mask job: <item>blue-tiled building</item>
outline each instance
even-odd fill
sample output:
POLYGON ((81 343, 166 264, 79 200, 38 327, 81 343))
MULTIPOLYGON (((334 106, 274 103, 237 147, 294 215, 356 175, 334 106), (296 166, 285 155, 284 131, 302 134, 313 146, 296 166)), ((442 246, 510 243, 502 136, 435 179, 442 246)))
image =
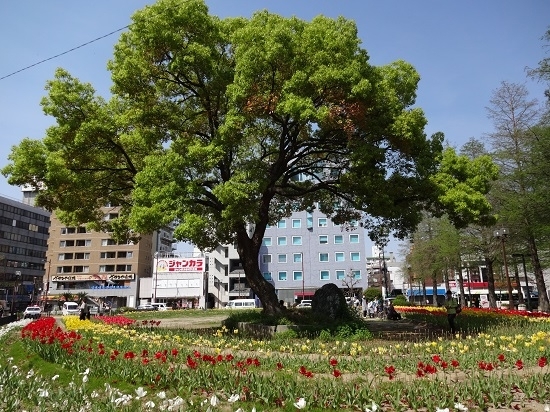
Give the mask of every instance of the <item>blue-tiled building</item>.
POLYGON ((259 255, 260 269, 266 279, 274 284, 279 298, 290 304, 311 296, 319 287, 332 282, 347 291, 351 286, 358 291, 366 288, 365 243, 365 231, 357 224, 346 226, 337 225, 316 209, 312 212, 295 212, 291 217, 280 220, 276 225, 267 228, 259 255))

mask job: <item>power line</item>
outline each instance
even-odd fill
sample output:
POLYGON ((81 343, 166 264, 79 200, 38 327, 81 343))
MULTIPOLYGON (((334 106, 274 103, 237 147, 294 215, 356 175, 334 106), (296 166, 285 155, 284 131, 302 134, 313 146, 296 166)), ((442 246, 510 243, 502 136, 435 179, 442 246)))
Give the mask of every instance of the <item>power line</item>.
POLYGON ((41 64, 48 61, 69 53, 83 47, 107 37, 130 27, 130 25, 126 26, 118 29, 99 37, 75 47, 53 56, 37 62, 33 64, 20 69, 2 77, 0 77, 0 81, 7 78, 41 64))

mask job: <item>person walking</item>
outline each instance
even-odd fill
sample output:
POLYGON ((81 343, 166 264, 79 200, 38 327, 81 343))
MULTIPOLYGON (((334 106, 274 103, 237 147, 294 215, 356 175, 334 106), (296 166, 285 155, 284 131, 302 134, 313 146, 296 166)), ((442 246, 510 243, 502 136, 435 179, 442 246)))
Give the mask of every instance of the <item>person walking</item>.
POLYGON ((79 319, 82 320, 86 320, 86 304, 84 300, 82 298, 80 305, 80 314, 79 319))
POLYGON ((448 321, 451 333, 454 335, 456 332, 455 320, 457 313, 457 309, 459 306, 458 300, 452 296, 452 291, 447 289, 446 295, 446 299, 444 305, 445 309, 446 307, 448 321))

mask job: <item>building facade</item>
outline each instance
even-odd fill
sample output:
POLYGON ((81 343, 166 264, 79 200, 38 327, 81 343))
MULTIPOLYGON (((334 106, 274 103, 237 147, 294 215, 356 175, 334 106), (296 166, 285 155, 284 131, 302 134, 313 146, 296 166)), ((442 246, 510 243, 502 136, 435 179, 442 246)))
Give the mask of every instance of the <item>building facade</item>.
MULTIPOLYGON (((305 298, 311 297, 316 290, 329 283, 334 283, 343 289, 344 293, 360 293, 366 286, 365 249, 365 237, 363 228, 357 224, 346 227, 335 224, 318 210, 311 212, 295 212, 288 218, 283 219, 273 226, 269 226, 266 230, 258 258, 260 269, 265 279, 274 285, 278 298, 290 306, 305 298)), ((240 298, 254 298, 253 293, 247 283, 241 263, 235 247, 226 245, 217 248, 209 254, 209 295, 212 307, 222 307, 230 300, 240 298)))
POLYGON ((0 269, 2 274, 0 278, 0 302, 4 310, 23 310, 29 303, 38 301, 42 290, 42 280, 45 273, 47 244, 50 222, 50 213, 43 209, 39 208, 0 196, 0 269))
MULTIPOLYGON (((153 276, 153 258, 157 251, 169 252, 173 250, 172 228, 168 227, 148 235, 142 235, 138 242, 117 243, 108 233, 88 230, 85 226, 69 227, 62 223, 52 214, 47 253, 47 270, 44 287, 46 299, 55 304, 70 294, 74 301, 79 294, 85 294, 90 303, 101 304, 116 308, 124 306, 135 307, 140 299, 139 292, 141 282, 151 284, 153 276)), ((104 207, 103 210, 106 220, 118 217, 118 207, 104 207)), ((149 294, 145 299, 152 299, 149 294)))

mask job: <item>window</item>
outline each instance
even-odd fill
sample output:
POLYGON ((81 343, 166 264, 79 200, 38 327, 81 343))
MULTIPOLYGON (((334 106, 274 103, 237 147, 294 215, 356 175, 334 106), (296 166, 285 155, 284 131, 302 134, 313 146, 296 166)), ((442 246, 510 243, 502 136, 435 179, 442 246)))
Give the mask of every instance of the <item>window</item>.
POLYGON ((278 280, 281 281, 286 281, 287 279, 287 272, 285 271, 282 271, 278 272, 278 280))
POLYGON ((284 237, 277 237, 277 245, 282 246, 287 245, 287 238, 283 236, 284 237))
POLYGON ((329 254, 327 253, 320 253, 319 256, 319 261, 322 262, 328 262, 329 260, 329 254))
POLYGON ((320 235, 319 238, 319 244, 328 244, 328 236, 326 235, 320 235))
POLYGON ((281 220, 277 223, 277 227, 279 228, 283 228, 282 229, 286 228, 286 220, 281 220))
POLYGON ((86 240, 80 239, 82 240, 76 240, 76 246, 78 247, 82 247, 86 246, 87 247, 91 246, 91 240, 86 240))
POLYGON ((66 260, 65 259, 65 254, 63 253, 59 254, 58 255, 58 261, 66 260))
POLYGON ((99 268, 99 272, 114 272, 115 269, 115 265, 100 265, 99 268))
POLYGON ((301 228, 301 219, 292 219, 292 228, 301 228))
POLYGON ((75 259, 80 260, 89 260, 90 256, 90 253, 75 253, 75 259))
POLYGON ((343 270, 336 270, 335 272, 337 281, 338 280, 344 280, 345 278, 345 271, 343 270))
POLYGON ((328 223, 327 218, 319 218, 318 221, 318 227, 327 227, 328 225, 328 223))
POLYGON ((263 244, 263 246, 272 246, 272 241, 271 237, 264 237, 262 242, 263 244))
POLYGON ((352 243, 359 243, 359 235, 357 234, 350 234, 349 238, 349 242, 352 243))
POLYGON ((343 235, 335 235, 334 238, 334 243, 337 244, 343 244, 343 235))
POLYGON ((272 276, 271 272, 264 272, 263 275, 264 279, 270 281, 272 280, 272 276))
POLYGON ((116 245, 116 242, 112 239, 102 239, 101 244, 103 246, 116 245))
POLYGON ((357 280, 361 279, 361 271, 359 270, 353 270, 352 273, 353 279, 357 279, 357 280))
POLYGON ((100 259, 115 259, 116 257, 116 252, 101 252, 100 255, 100 259))
POLYGON ((130 272, 132 269, 132 265, 116 265, 116 271, 119 272, 130 272))
POLYGON ((133 256, 133 252, 131 251, 119 251, 118 254, 118 258, 124 258, 131 259, 133 256))
POLYGON ((351 251, 350 256, 351 261, 360 261, 360 252, 352 252, 351 251))
POLYGON ((74 266, 73 272, 74 271, 76 273, 89 273, 89 266, 74 266))
POLYGON ((306 220, 307 228, 312 228, 313 226, 313 217, 311 212, 307 212, 306 215, 306 220))
POLYGON ((358 221, 357 220, 353 220, 349 222, 349 225, 352 227, 358 227, 359 225, 358 221))
POLYGON ((278 254, 278 263, 287 263, 287 255, 285 254, 278 254))
POLYGON ((302 253, 294 253, 293 256, 293 261, 294 263, 298 263, 302 262, 302 253))
POLYGON ((321 272, 320 270, 320 280, 321 280, 325 281, 330 280, 330 272, 326 270, 322 270, 321 272))
POLYGON ((294 271, 293 274, 293 280, 296 281, 301 281, 303 279, 303 275, 302 271, 294 271))
POLYGON ((292 239, 292 245, 302 245, 302 237, 300 236, 293 236, 292 239))
POLYGON ((74 240, 64 240, 60 241, 60 246, 61 248, 66 247, 73 247, 74 245, 74 240))
POLYGON ((345 256, 344 252, 335 252, 335 261, 338 262, 344 262, 345 260, 345 256))
POLYGON ((272 259, 271 260, 271 256, 270 254, 266 254, 262 256, 262 263, 267 264, 271 263, 272 259))

